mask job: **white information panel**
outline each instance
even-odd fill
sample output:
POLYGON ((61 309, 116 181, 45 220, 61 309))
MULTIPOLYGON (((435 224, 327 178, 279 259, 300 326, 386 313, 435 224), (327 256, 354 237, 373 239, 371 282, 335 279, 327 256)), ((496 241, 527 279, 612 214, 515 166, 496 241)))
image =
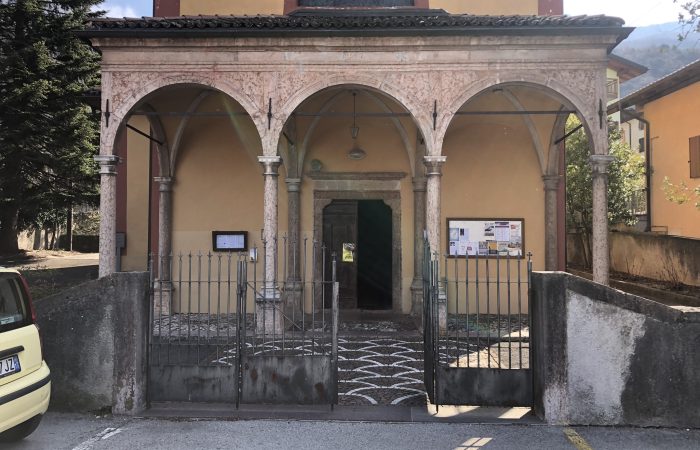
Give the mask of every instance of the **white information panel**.
POLYGON ((524 219, 447 219, 448 241, 448 255, 453 257, 464 256, 507 257, 522 257, 524 253, 524 219))

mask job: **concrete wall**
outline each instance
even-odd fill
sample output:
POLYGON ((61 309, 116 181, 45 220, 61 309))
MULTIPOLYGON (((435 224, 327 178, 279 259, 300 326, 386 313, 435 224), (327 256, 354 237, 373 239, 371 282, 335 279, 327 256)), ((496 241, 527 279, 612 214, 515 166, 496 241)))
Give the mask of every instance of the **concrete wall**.
POLYGON ((564 273, 534 273, 531 303, 533 310, 532 325, 535 410, 540 417, 552 424, 665 426, 672 427, 700 427, 700 392, 697 388, 697 375, 700 370, 700 354, 696 351, 700 336, 700 308, 667 306, 613 289, 564 273))
MULTIPOLYGON (((692 286, 700 286, 700 239, 696 239, 673 236, 639 232, 617 231, 610 233, 610 247, 611 269, 615 271, 648 278, 671 282, 678 282, 692 286)), ((568 234, 567 239, 567 261, 577 266, 583 265, 580 237, 576 234, 568 234)))
POLYGON ((700 212, 695 207, 696 197, 681 206, 667 200, 662 189, 664 177, 669 177, 672 183, 677 185, 683 182, 692 189, 700 184, 700 179, 691 179, 689 164, 689 138, 700 134, 700 124, 697 120, 697 112, 700 108, 700 81, 645 105, 643 111, 644 116, 650 123, 652 141, 651 148, 652 182, 651 181, 652 226, 667 229, 668 234, 687 237, 700 238, 700 212))
POLYGON ((146 404, 146 348, 149 312, 148 277, 147 273, 118 273, 108 277, 90 282, 37 301, 35 305, 42 336, 44 357, 52 371, 52 386, 51 407, 58 410, 81 411, 92 411, 108 409, 117 414, 135 414, 144 409, 146 404))

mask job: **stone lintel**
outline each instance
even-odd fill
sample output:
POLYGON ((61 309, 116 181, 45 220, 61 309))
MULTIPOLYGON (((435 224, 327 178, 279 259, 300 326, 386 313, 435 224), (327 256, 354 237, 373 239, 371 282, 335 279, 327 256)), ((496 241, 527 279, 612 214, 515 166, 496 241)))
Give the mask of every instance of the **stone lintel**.
POLYGON ((407 172, 313 172, 306 175, 313 180, 339 180, 343 181, 348 180, 401 180, 407 176, 407 172))

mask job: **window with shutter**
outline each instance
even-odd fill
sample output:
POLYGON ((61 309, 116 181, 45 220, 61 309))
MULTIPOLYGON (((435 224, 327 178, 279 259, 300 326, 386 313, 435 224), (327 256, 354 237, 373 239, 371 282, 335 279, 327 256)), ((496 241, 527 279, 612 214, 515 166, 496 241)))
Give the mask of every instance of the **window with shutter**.
POLYGON ((700 136, 696 136, 689 139, 689 154, 690 176, 692 178, 700 178, 700 136))

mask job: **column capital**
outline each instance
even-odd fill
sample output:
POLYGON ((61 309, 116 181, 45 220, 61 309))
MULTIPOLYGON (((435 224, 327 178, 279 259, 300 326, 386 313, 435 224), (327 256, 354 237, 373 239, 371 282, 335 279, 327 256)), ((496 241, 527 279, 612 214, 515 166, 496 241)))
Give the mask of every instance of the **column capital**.
POLYGON ((174 177, 153 177, 154 181, 159 184, 159 191, 162 192, 171 192, 172 190, 172 185, 174 181, 174 177))
POLYGON ((426 178, 420 177, 414 177, 412 181, 413 187, 413 191, 416 192, 425 192, 427 188, 427 182, 426 178))
POLYGON ((278 168, 282 161, 280 156, 258 156, 259 163, 263 165, 264 169, 264 175, 277 176, 278 174, 278 168))
POLYGON ((430 177, 433 176, 442 176, 442 167, 446 161, 446 156, 434 156, 424 156, 424 164, 427 169, 426 176, 430 177))
POLYGON ((117 171, 116 166, 120 160, 119 156, 113 155, 94 155, 94 160, 100 165, 100 169, 99 173, 102 175, 116 175, 117 171))
POLYGON ((560 184, 561 178, 559 175, 546 175, 542 177, 542 178, 544 185, 544 189, 547 191, 556 190, 558 189, 560 184))
POLYGON ((599 175, 606 175, 608 171, 608 168, 614 159, 615 158, 611 155, 594 154, 590 156, 590 162, 594 176, 599 175))
POLYGON ((288 192, 299 192, 300 190, 301 178, 287 178, 286 177, 285 182, 287 184, 287 188, 288 192))

